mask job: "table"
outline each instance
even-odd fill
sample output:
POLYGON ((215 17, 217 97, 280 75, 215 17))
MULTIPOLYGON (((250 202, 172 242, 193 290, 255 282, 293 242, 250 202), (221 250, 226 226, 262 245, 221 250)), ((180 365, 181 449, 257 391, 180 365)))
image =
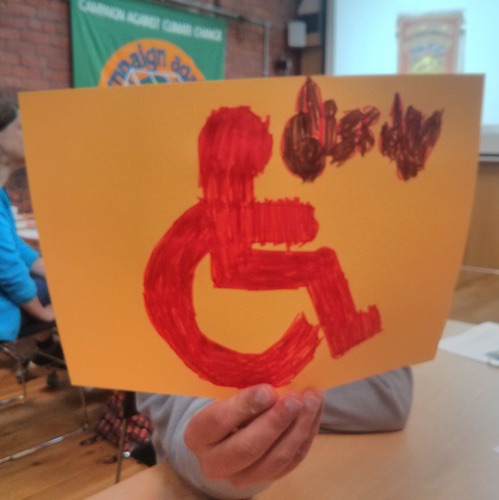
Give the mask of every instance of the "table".
MULTIPOLYGON (((317 437, 308 456, 297 469, 272 485, 270 489, 256 496, 256 500, 330 500, 336 498, 343 500, 499 500, 499 369, 448 353, 439 351, 435 360, 414 367, 414 401, 407 428, 401 432, 359 435, 321 435, 317 437)), ((190 489, 176 474, 166 462, 145 470, 94 496, 93 500, 140 498, 144 500, 175 499, 196 500, 207 498, 190 489)), ((459 333, 470 327, 467 323, 448 321, 443 335, 459 333)))

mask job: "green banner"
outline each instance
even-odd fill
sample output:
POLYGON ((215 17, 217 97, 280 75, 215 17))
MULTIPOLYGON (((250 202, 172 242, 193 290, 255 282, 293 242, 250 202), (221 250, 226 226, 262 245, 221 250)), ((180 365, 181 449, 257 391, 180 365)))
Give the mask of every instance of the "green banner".
POLYGON ((130 0, 70 0, 73 66, 73 87, 119 86, 188 81, 223 79, 224 73, 226 34, 226 20, 198 15, 144 1, 130 0))

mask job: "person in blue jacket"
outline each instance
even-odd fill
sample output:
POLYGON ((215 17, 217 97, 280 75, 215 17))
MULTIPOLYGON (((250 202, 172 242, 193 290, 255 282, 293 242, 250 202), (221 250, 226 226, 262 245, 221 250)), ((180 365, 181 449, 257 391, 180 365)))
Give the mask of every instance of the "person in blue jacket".
MULTIPOLYGON (((25 165, 23 138, 20 115, 17 105, 11 101, 0 98, 0 340, 11 341, 18 337, 21 327, 31 321, 51 322, 55 319, 46 284, 44 263, 41 255, 18 236, 8 194, 4 186, 11 174, 25 165)), ((60 347, 50 331, 38 335, 38 347, 55 356, 60 347)))

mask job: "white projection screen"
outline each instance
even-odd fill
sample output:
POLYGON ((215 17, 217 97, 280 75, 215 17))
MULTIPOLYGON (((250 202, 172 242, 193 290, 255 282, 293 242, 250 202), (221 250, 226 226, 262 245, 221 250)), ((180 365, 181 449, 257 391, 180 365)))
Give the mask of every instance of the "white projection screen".
POLYGON ((485 74, 485 83, 482 116, 480 155, 481 161, 499 161, 499 57, 497 52, 499 45, 499 1, 495 0, 327 0, 326 21, 325 73, 331 75, 359 75, 394 74, 398 72, 398 56, 397 21, 400 16, 415 16, 453 12, 460 12, 463 18, 458 71, 465 73, 485 74))

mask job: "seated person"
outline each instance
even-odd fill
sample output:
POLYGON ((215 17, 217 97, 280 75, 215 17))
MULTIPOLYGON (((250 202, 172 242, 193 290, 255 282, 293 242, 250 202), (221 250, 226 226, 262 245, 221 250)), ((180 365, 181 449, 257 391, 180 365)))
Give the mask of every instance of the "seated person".
POLYGON ((375 432, 400 430, 404 427, 408 417, 412 399, 412 373, 410 368, 402 368, 321 392, 309 390, 303 394, 291 391, 278 395, 272 386, 264 384, 243 389, 230 398, 221 400, 137 393, 137 409, 150 417, 154 425, 153 441, 158 461, 168 460, 177 472, 195 488, 215 498, 232 499, 247 498, 261 491, 296 467, 306 455, 317 432, 375 432))
MULTIPOLYGON (((4 186, 12 172, 23 167, 25 162, 21 123, 17 106, 10 101, 0 99, 0 295, 0 340, 9 341, 15 340, 24 327, 32 322, 39 321, 50 323, 55 319, 46 284, 44 263, 39 253, 20 238, 17 234, 9 197, 4 186)), ((49 354, 59 357, 62 353, 60 345, 49 330, 37 335, 38 347, 49 354)), ((42 357, 38 357, 35 361, 39 363, 43 362, 42 357)))

